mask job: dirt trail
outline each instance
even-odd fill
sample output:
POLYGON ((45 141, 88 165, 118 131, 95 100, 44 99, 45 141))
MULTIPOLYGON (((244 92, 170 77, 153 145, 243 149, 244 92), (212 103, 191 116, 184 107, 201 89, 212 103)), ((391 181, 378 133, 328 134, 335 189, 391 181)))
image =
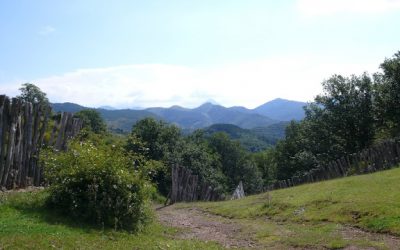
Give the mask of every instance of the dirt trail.
MULTIPOLYGON (((342 228, 341 233, 343 237, 343 239, 362 239, 367 240, 373 242, 380 242, 384 243, 386 247, 392 250, 400 250, 400 238, 397 237, 392 235, 375 233, 369 232, 364 231, 358 228, 352 227, 347 226, 342 228)), ((358 248, 353 246, 349 246, 349 247, 344 248, 344 250, 356 250, 360 248, 358 248)), ((372 249, 376 249, 374 248, 364 248, 369 250, 372 249)))
POLYGON ((176 208, 174 205, 165 207, 159 208, 158 207, 157 212, 159 219, 163 224, 174 227, 184 229, 178 236, 180 239, 196 239, 206 241, 215 241, 227 248, 256 248, 257 244, 251 239, 251 235, 243 234, 241 226, 225 218, 205 213, 198 209, 194 208, 176 208))

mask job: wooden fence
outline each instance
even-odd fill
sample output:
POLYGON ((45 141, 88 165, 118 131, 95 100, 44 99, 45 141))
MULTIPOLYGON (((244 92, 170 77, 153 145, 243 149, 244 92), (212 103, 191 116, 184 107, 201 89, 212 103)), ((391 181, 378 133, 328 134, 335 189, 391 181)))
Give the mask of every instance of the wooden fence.
POLYGON ((67 140, 77 134, 82 126, 82 121, 73 117, 71 113, 63 113, 55 121, 49 141, 45 139, 45 134, 50 121, 51 109, 46 105, 41 105, 28 103, 15 98, 11 99, 4 95, 0 95, 0 188, 4 189, 23 188, 30 185, 40 186, 42 182, 42 169, 39 163, 39 156, 40 150, 44 144, 52 146, 57 150, 65 150, 67 140))
POLYGON ((222 200, 224 197, 218 192, 212 186, 206 182, 200 182, 198 175, 193 175, 191 171, 185 167, 177 166, 172 167, 172 186, 171 191, 169 196, 171 205, 172 203, 184 201, 188 202, 195 201, 211 201, 222 200))
POLYGON ((384 141, 360 152, 346 156, 331 162, 325 165, 317 167, 302 175, 294 177, 290 179, 278 181, 268 187, 268 190, 280 189, 307 183, 322 181, 346 176, 359 174, 370 173, 392 168, 400 163, 400 138, 384 141))

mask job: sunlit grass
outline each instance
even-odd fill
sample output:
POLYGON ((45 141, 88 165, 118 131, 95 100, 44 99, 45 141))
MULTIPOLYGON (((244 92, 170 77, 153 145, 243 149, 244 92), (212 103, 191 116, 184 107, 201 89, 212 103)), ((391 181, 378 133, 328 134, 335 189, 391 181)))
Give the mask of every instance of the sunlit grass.
POLYGON ((258 232, 253 236, 256 240, 268 249, 296 248, 339 249, 349 246, 354 246, 362 248, 391 249, 382 237, 374 237, 351 235, 354 228, 360 228, 366 231, 400 235, 400 168, 377 173, 350 177, 294 187, 246 197, 240 200, 217 202, 205 202, 181 204, 177 207, 197 207, 207 212, 225 217, 244 225, 244 232, 258 232))
POLYGON ((247 218, 270 217, 276 221, 309 222, 330 222, 353 225, 371 231, 378 232, 382 232, 400 235, 400 168, 398 168, 377 173, 350 177, 300 186, 247 197, 241 200, 229 201, 214 203, 202 203, 198 205, 204 209, 217 214, 233 218, 247 218))

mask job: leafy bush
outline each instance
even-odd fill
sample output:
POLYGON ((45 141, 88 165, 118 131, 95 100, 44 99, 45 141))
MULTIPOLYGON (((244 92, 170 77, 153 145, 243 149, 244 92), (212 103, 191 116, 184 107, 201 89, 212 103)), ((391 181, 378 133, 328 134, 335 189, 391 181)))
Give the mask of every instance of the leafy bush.
POLYGON ((97 147, 90 143, 78 142, 73 142, 67 152, 54 153, 50 150, 45 151, 43 155, 45 159, 45 175, 47 180, 50 184, 50 194, 47 202, 49 206, 77 219, 105 227, 113 227, 116 229, 124 229, 132 231, 136 231, 148 221, 149 215, 146 208, 146 204, 152 187, 144 180, 140 178, 139 174, 134 172, 130 158, 125 155, 122 150, 115 147, 97 147))

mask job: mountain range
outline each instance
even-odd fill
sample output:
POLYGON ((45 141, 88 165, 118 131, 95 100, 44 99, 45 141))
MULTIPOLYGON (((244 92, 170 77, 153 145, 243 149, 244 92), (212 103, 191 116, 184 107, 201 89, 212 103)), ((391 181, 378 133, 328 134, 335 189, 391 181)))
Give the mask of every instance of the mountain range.
MULTIPOLYGON (((108 106, 104 106, 96 109, 103 117, 111 129, 125 132, 129 132, 134 124, 138 121, 146 117, 150 117, 168 122, 176 125, 186 130, 193 130, 201 128, 205 128, 215 124, 232 124, 244 129, 264 128, 282 121, 299 120, 304 117, 304 112, 303 107, 307 104, 303 102, 292 101, 278 98, 273 100, 253 109, 249 109, 239 106, 226 108, 220 105, 207 102, 196 108, 191 109, 178 106, 173 106, 169 108, 154 107, 140 110, 134 109, 115 109, 108 106)), ((87 107, 72 103, 53 103, 52 107, 55 112, 77 112, 81 110, 87 109, 87 107)))

